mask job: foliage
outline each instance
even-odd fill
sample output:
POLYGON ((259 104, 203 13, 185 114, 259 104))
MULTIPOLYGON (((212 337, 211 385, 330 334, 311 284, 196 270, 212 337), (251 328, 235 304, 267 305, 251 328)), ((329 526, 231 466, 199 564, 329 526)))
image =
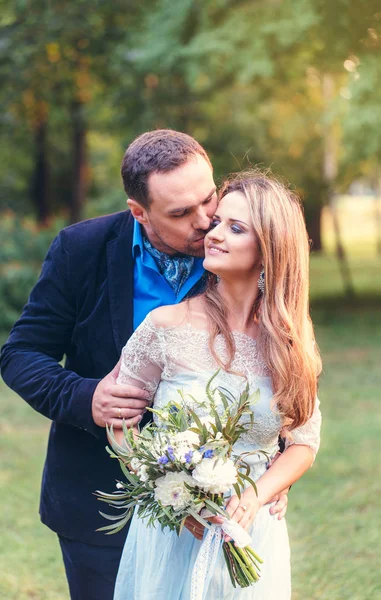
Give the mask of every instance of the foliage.
MULTIPOLYGON (((91 199, 122 189, 117 171, 110 167, 108 177, 100 176, 91 136, 98 135, 97 146, 110 148, 110 136, 114 141, 112 162, 119 165, 123 149, 135 135, 150 128, 171 127, 190 132, 210 151, 217 178, 245 165, 246 159, 269 165, 292 181, 305 197, 307 212, 316 220, 314 208, 326 202, 326 186, 322 176, 325 124, 334 121, 339 145, 342 126, 350 153, 344 148, 338 153, 342 161, 337 183, 343 190, 360 171, 366 174, 380 147, 377 127, 367 126, 378 107, 376 76, 381 36, 379 3, 375 0, 343 0, 333 4, 327 0, 272 0, 254 3, 247 0, 221 0, 217 2, 193 0, 177 3, 165 0, 128 3, 117 1, 112 4, 83 0, 66 6, 34 0, 30 2, 4 3, 1 23, 0 74, 4 83, 0 96, 4 106, 0 151, 3 171, 0 206, 21 209, 46 202, 46 210, 71 207, 76 169, 83 160, 83 185, 91 199), (323 78, 327 72, 334 78, 334 103, 327 109, 322 92, 323 78), (90 156, 80 154, 73 137, 77 131, 90 149, 90 156), (359 62, 360 79, 355 80, 345 67, 348 61, 359 62), (356 170, 347 167, 355 162, 356 170), (347 85, 353 98, 348 98, 347 85)), ((105 155, 104 164, 111 164, 105 155)))
POLYGON ((38 230, 32 222, 22 219, 8 212, 0 222, 0 237, 2 241, 0 248, 0 331, 8 331, 19 316, 33 286, 37 280, 41 265, 48 247, 54 236, 62 226, 62 222, 58 220, 54 222, 50 228, 38 230))
MULTIPOLYGON (((344 158, 344 164, 348 172, 348 180, 353 179, 353 174, 370 175, 371 180, 380 168, 381 162, 381 117, 379 108, 381 101, 381 64, 380 55, 373 54, 360 59, 352 58, 348 65, 350 72, 348 88, 348 108, 343 119, 343 139, 345 151, 344 158)), ((381 37, 379 43, 381 49, 381 37)))
MULTIPOLYGON (((246 0, 213 2, 183 2, 174 7, 168 0, 161 0, 146 16, 132 41, 136 48, 131 61, 140 77, 137 91, 141 100, 139 119, 144 121, 145 128, 172 126, 189 131, 208 149, 218 177, 247 166, 247 161, 270 165, 294 184, 305 200, 307 224, 316 249, 320 249, 320 219, 322 206, 327 203, 329 183, 324 176, 328 138, 331 128, 337 148, 334 159, 339 162, 345 155, 340 145, 342 123, 348 107, 347 86, 350 78, 345 66, 351 59, 361 60, 371 56, 377 57, 381 37, 379 5, 376 1, 343 0, 333 5, 327 0, 292 0, 255 3, 246 0), (333 98, 327 101, 324 81, 328 75, 333 81, 333 98)), ((347 189, 349 182, 346 165, 344 161, 335 180, 336 189, 347 189)), ((378 148, 379 141, 376 133, 369 132, 378 148)))
MULTIPOLYGON (((86 151, 86 139, 90 121, 95 126, 102 124, 106 111, 99 111, 99 105, 92 111, 98 98, 107 93, 107 87, 112 79, 112 69, 116 62, 111 61, 115 45, 122 39, 127 44, 129 27, 134 27, 134 19, 143 7, 144 2, 134 7, 134 3, 114 2, 112 6, 104 2, 84 0, 63 5, 33 0, 27 3, 19 2, 8 8, 7 17, 2 20, 0 52, 0 75, 4 84, 0 97, 5 109, 3 119, 3 140, 9 141, 14 135, 23 137, 25 149, 21 146, 14 149, 14 158, 21 152, 30 153, 28 168, 24 174, 27 181, 23 187, 40 221, 44 223, 56 207, 72 208, 79 186, 87 187, 89 179, 86 151)), ((16 164, 9 165, 13 180, 19 172, 16 164)), ((3 206, 9 206, 8 188, 4 189, 3 206)))

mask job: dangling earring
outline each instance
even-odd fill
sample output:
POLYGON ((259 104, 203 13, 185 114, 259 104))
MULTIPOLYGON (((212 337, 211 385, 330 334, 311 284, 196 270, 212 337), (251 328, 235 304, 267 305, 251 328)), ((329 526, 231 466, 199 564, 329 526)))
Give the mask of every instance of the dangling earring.
POLYGON ((262 268, 258 281, 258 287, 262 294, 263 296, 265 292, 265 273, 264 268, 262 268))

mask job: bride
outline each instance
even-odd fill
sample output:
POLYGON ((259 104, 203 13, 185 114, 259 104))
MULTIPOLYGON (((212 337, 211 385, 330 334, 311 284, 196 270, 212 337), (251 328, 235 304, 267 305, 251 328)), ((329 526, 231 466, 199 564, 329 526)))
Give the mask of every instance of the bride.
MULTIPOLYGON (((178 401, 178 389, 196 396, 203 393, 207 380, 220 368, 215 384, 227 388, 236 398, 248 382, 251 392, 260 389, 259 401, 253 406, 254 424, 240 439, 234 448, 235 453, 264 449, 270 458, 277 454, 279 433, 286 441, 286 449, 271 468, 267 469, 269 457, 255 453, 249 458, 252 478, 256 480, 258 496, 250 485, 239 499, 233 489, 225 510, 252 536, 252 546, 263 560, 260 581, 250 588, 233 588, 221 551, 215 568, 208 576, 207 600, 289 600, 291 595, 290 554, 286 522, 270 514, 267 504, 278 493, 299 479, 312 464, 318 449, 321 419, 316 392, 321 363, 308 310, 308 279, 309 245, 299 200, 278 181, 260 172, 254 171, 233 177, 223 186, 217 211, 205 240, 205 269, 210 272, 206 293, 179 305, 162 307, 151 312, 123 349, 119 382, 137 385, 150 391, 155 407, 163 407, 172 399, 178 401)), ((175 532, 149 527, 134 515, 118 572, 114 600, 184 600, 190 598, 190 584, 193 566, 202 542, 185 529, 178 538, 175 532)))

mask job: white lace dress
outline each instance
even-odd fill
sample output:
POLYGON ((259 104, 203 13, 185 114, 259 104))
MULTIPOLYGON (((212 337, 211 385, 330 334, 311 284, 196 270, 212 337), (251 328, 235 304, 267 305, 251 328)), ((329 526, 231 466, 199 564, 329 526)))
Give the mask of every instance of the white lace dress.
MULTIPOLYGON (((149 314, 123 349, 119 383, 139 383, 152 393, 155 406, 161 407, 179 398, 178 389, 198 397, 204 393, 206 383, 218 368, 208 349, 208 333, 189 324, 168 328, 156 327, 149 314)), ((117 578, 114 600, 187 600, 190 596, 190 584, 193 566, 201 543, 185 529, 179 538, 176 533, 146 526, 144 522, 134 515, 125 545, 117 578)), ((291 596, 290 556, 286 522, 271 516, 267 505, 260 509, 250 532, 254 549, 264 561, 259 582, 248 588, 233 588, 221 551, 215 570, 211 575, 205 597, 210 600, 289 600, 291 596)), ((253 407, 254 427, 244 435, 234 448, 237 453, 262 449, 272 456, 278 451, 278 436, 282 428, 282 418, 271 407, 272 387, 268 371, 259 354, 255 340, 241 333, 234 333, 236 351, 232 369, 245 374, 245 378, 221 370, 214 383, 228 389, 235 396, 249 383, 251 391, 260 390, 259 400, 253 407)), ((321 417, 317 402, 314 414, 306 424, 292 432, 293 439, 287 443, 308 444, 316 454, 319 446, 321 417)), ((265 472, 267 459, 261 454, 250 456, 251 477, 256 480, 265 472)), ((216 349, 220 357, 225 355, 225 340, 217 338, 216 349)))

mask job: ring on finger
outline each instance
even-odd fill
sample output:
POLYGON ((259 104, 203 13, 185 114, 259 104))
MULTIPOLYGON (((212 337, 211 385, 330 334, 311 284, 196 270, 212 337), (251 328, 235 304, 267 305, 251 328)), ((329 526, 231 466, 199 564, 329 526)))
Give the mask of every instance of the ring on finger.
POLYGON ((122 412, 122 410, 119 406, 118 409, 118 417, 119 419, 123 419, 122 412))
POLYGON ((247 511, 248 507, 245 505, 241 505, 241 504, 237 507, 240 508, 245 512, 247 511))

